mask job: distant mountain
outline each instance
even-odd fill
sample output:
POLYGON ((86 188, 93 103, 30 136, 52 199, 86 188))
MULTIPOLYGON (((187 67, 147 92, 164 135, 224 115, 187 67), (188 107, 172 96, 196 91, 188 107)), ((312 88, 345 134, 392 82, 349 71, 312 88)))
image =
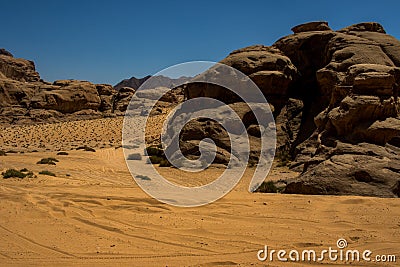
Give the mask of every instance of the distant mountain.
POLYGON ((114 86, 114 89, 118 91, 123 87, 130 87, 136 89, 140 87, 145 81, 151 77, 150 75, 149 75, 142 78, 131 77, 130 79, 125 79, 120 82, 114 86))
POLYGON ((151 77, 153 77, 152 78, 146 86, 146 88, 153 88, 160 87, 160 86, 172 88, 179 84, 184 83, 192 79, 192 77, 187 77, 183 76, 179 78, 175 79, 170 78, 165 76, 160 75, 158 76, 146 76, 142 78, 137 78, 133 77, 129 79, 125 79, 120 82, 114 86, 114 89, 118 91, 123 87, 130 87, 136 90, 137 89, 145 82, 151 77))

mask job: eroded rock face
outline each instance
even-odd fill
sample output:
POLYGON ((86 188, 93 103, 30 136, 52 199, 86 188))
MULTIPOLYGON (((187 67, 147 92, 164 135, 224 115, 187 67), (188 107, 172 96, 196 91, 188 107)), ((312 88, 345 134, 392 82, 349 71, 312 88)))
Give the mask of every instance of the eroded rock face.
MULTIPOLYGON (((285 193, 324 194, 345 194, 387 197, 398 197, 400 178, 399 158, 400 144, 399 93, 400 41, 386 33, 380 24, 373 22, 356 24, 337 31, 331 30, 326 22, 312 22, 297 26, 292 29, 294 34, 279 39, 272 47, 254 46, 236 50, 220 62, 238 69, 249 76, 259 87, 269 102, 275 107, 274 112, 277 128, 277 150, 289 153, 292 158, 292 168, 302 172, 299 177, 288 182, 285 193)), ((198 86, 187 87, 187 98, 206 96, 224 100, 229 99, 228 104, 241 100, 226 96, 224 89, 198 86)), ((249 134, 255 138, 259 137, 259 131, 249 115, 244 121, 249 134)), ((198 125, 197 129, 200 133, 204 126, 198 125)))
MULTIPOLYGON (((36 72, 34 62, 26 60, 14 58, 13 55, 4 49, 0 49, 0 123, 13 124, 21 124, 41 122, 53 122, 58 121, 91 118, 97 118, 105 116, 111 116, 112 112, 118 115, 123 115, 135 91, 134 89, 127 87, 123 87, 117 92, 111 85, 105 84, 94 84, 88 81, 66 80, 59 80, 52 83, 41 80, 39 74, 36 72)), ((167 95, 163 98, 163 101, 178 102, 183 100, 183 92, 178 93, 174 92, 167 95)))
POLYGON ((322 21, 317 21, 315 22, 310 22, 306 23, 296 26, 291 29, 294 33, 306 32, 311 31, 331 31, 331 29, 328 25, 328 22, 322 21))
MULTIPOLYGON (((288 97, 288 89, 291 83, 297 76, 297 69, 291 62, 289 58, 276 48, 257 45, 234 51, 226 58, 220 62, 232 67, 240 71, 250 77, 257 85, 270 103, 277 109, 282 108, 288 97)), ((243 100, 225 88, 209 84, 191 83, 185 87, 187 99, 195 98, 200 96, 207 97, 211 97, 229 103, 239 102, 243 100)))
POLYGON ((42 87, 40 91, 32 97, 30 105, 32 108, 39 109, 44 109, 55 110, 64 113, 73 113, 81 110, 88 109, 98 110, 101 104, 101 100, 95 85, 89 82, 75 81, 70 80, 66 81, 55 81, 52 86, 45 88, 42 87))
MULTIPOLYGON (((396 192, 400 178, 398 170, 392 167, 399 163, 399 149, 392 145, 400 133, 398 128, 400 123, 398 110, 399 56, 397 52, 400 47, 400 42, 392 37, 385 34, 383 27, 376 23, 363 23, 353 25, 334 33, 320 49, 318 53, 323 52, 324 64, 316 72, 317 87, 313 87, 320 96, 320 114, 312 114, 316 125, 315 129, 308 139, 297 146, 294 161, 292 166, 303 172, 295 181, 289 181, 285 193, 323 194, 344 194, 389 197, 399 196, 396 192)), ((298 40, 300 33, 296 36, 288 37, 298 40)), ((305 38, 311 38, 308 34, 305 38)))
POLYGON ((14 58, 11 53, 3 49, 0 55, 0 71, 3 77, 19 81, 26 82, 32 82, 39 81, 41 76, 36 72, 34 62, 27 60, 14 58))

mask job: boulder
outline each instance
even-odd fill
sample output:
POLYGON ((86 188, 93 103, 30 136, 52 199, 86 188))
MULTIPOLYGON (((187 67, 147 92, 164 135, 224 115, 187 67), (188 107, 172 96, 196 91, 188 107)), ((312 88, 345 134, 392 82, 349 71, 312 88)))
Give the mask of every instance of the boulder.
MULTIPOLYGON (((259 45, 255 45, 234 51, 227 57, 220 62, 236 69, 249 76, 261 90, 268 102, 272 104, 276 109, 280 109, 284 104, 288 94, 288 89, 291 83, 297 76, 297 69, 291 62, 289 58, 276 48, 259 45)), ((195 98, 200 96, 207 97, 211 97, 223 101, 228 104, 242 101, 238 96, 230 91, 217 85, 198 83, 188 83, 185 88, 185 93, 188 99, 195 98)), ((243 86, 243 91, 247 88, 243 86)))
POLYGON ((0 48, 0 55, 5 55, 6 56, 13 57, 13 56, 10 52, 3 48, 0 48))
POLYGON ((387 147, 383 148, 380 146, 363 143, 356 145, 344 144, 339 142, 336 148, 325 154, 326 159, 321 159, 320 162, 311 163, 309 167, 297 178, 289 182, 283 193, 310 194, 352 195, 384 197, 400 197, 398 189, 400 179, 399 150, 396 148, 392 149, 387 147))
POLYGON ((72 80, 63 80, 61 81, 55 81, 51 87, 43 88, 31 99, 30 106, 37 109, 49 109, 58 111, 62 113, 71 113, 85 109, 89 109, 98 110, 101 104, 101 100, 95 85, 89 82, 72 80))
POLYGON ((14 58, 11 54, 4 50, 0 55, 0 72, 7 78, 23 82, 32 82, 39 81, 40 77, 38 73, 35 69, 35 65, 33 61, 26 60, 24 59, 14 58))
POLYGON ((314 22, 310 22, 299 25, 296 26, 291 29, 294 33, 298 33, 312 31, 331 31, 331 29, 328 25, 328 22, 324 21, 316 21, 314 22))
POLYGON ((349 26, 344 28, 338 31, 341 32, 348 33, 352 31, 361 32, 366 32, 364 31, 372 32, 376 32, 385 34, 386 32, 381 24, 380 24, 376 22, 363 22, 365 23, 360 23, 349 26))

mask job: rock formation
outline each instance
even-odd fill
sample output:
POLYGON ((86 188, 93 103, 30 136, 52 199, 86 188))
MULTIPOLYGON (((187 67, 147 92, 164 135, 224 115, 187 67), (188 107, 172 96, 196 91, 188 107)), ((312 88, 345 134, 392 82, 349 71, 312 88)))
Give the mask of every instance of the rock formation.
POLYGON ((132 88, 136 90, 143 84, 144 84, 147 80, 149 84, 146 85, 146 88, 152 88, 163 87, 174 88, 176 85, 184 83, 190 80, 192 78, 190 77, 182 77, 174 79, 160 75, 156 76, 151 76, 149 75, 142 78, 138 78, 132 77, 128 79, 125 79, 120 82, 113 87, 117 91, 124 87, 128 87, 132 88))
MULTIPOLYGON (((132 97, 136 90, 130 87, 122 87, 115 90, 111 85, 105 84, 94 84, 88 81, 66 80, 60 80, 50 83, 42 80, 36 70, 33 62, 23 59, 14 58, 12 54, 4 49, 0 49, 0 123, 5 124, 21 124, 41 122, 53 122, 67 120, 97 118, 107 116, 123 115, 132 97)), ((169 103, 183 101, 183 92, 180 90, 176 90, 165 95, 161 100, 169 103)), ((156 79, 152 79, 152 83, 159 84, 160 82, 171 83, 176 80, 161 76, 156 79)), ((143 82, 151 76, 149 76, 137 81, 139 84, 143 82)), ((154 89, 150 89, 146 94, 151 94, 154 89)), ((125 80, 119 84, 127 83, 125 80)), ((133 82, 133 78, 128 81, 133 82)))
MULTIPOLYGON (((292 28, 294 34, 281 38, 270 47, 259 45, 236 50, 220 62, 238 69, 248 75, 259 87, 267 99, 274 107, 274 115, 277 127, 277 156, 287 155, 292 159, 291 168, 301 171, 300 177, 288 181, 284 193, 317 194, 344 194, 389 197, 400 197, 400 128, 398 95, 400 80, 400 41, 386 33, 383 27, 377 23, 361 23, 336 31, 331 30, 326 22, 310 22, 292 28)), ((214 97, 229 104, 242 101, 236 97, 228 97, 226 89, 189 83, 186 87, 187 98, 202 96, 214 97)), ((256 127, 249 117, 244 117, 243 121, 250 135, 257 136, 256 127)), ((199 133, 204 132, 204 125, 190 126, 191 137, 197 126, 199 133)), ((195 137, 185 143, 194 143, 195 137)))

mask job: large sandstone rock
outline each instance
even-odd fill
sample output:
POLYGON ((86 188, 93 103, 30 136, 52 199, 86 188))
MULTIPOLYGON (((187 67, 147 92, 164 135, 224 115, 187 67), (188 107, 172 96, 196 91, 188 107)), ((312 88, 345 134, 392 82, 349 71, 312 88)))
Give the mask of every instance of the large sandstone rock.
POLYGON ((98 110, 101 104, 101 100, 95 85, 89 82, 69 80, 64 80, 60 81, 55 81, 52 86, 45 88, 41 88, 40 92, 33 97, 30 104, 31 108, 44 109, 49 109, 58 111, 64 113, 71 113, 85 109, 89 109, 98 110))
POLYGON ((34 63, 31 61, 23 59, 19 59, 15 58, 8 52, 4 50, 0 55, 0 72, 3 76, 11 79, 20 81, 25 82, 30 82, 39 81, 41 76, 36 72, 34 63))
POLYGON ((299 25, 296 26, 291 29, 294 33, 306 32, 311 31, 331 31, 331 29, 328 25, 328 22, 322 21, 317 21, 315 22, 310 22, 299 25))
MULTIPOLYGON (((249 76, 259 87, 270 103, 275 106, 274 113, 277 129, 277 151, 288 153, 293 161, 291 167, 302 172, 296 179, 287 181, 286 193, 364 195, 386 197, 398 197, 400 189, 400 140, 399 91, 400 77, 400 42, 395 38, 386 34, 384 28, 378 23, 362 23, 350 26, 338 31, 331 30, 326 22, 310 22, 292 28, 294 34, 279 39, 272 47, 254 46, 234 51, 220 62, 236 68, 249 76)), ((231 95, 222 88, 195 84, 186 86, 186 95, 189 99, 201 96, 212 97, 228 103, 235 103, 241 100, 231 95)), ((190 134, 185 135, 185 142, 192 142, 189 151, 193 151, 193 141, 208 136, 205 130, 207 126, 198 122, 190 126, 190 134), (186 136, 197 136, 190 139, 186 136)), ((259 129, 250 115, 243 119, 249 133, 256 141, 259 136, 259 129)), ((229 147, 222 136, 211 135, 220 149, 229 147)))
MULTIPOLYGON (((226 58, 220 62, 234 68, 249 76, 256 84, 260 89, 266 98, 268 102, 272 104, 277 110, 283 107, 288 95, 288 89, 291 83, 297 76, 297 69, 283 53, 275 48, 257 45, 234 51, 226 58)), ((226 89, 217 85, 194 83, 190 83, 185 87, 187 99, 195 98, 201 96, 215 98, 228 103, 243 101, 233 93, 226 89)))
POLYGON ((0 79, 0 107, 13 106, 21 106, 26 108, 30 104, 28 104, 30 100, 35 94, 37 92, 40 85, 35 83, 26 83, 6 78, 4 79, 0 79))
MULTIPOLYGON (((315 68, 317 85, 314 89, 318 97, 311 99, 311 103, 319 105, 319 114, 313 113, 316 126, 314 131, 307 140, 297 146, 293 166, 303 172, 297 179, 288 183, 285 192, 290 193, 321 194, 345 194, 390 197, 398 196, 400 178, 398 169, 391 167, 399 164, 399 150, 388 143, 395 143, 399 135, 398 86, 400 79, 398 64, 400 43, 394 38, 385 34, 383 27, 376 23, 363 23, 348 27, 332 34, 321 46, 314 55, 320 55, 323 63, 315 68)), ((296 50, 301 47, 292 47, 296 51, 291 51, 293 59, 300 64, 296 50)), ((321 36, 320 32, 310 32, 304 35, 303 39, 310 39, 310 35, 321 36)), ((294 36, 286 37, 286 42, 291 39, 298 43, 301 33, 294 36)), ((282 44, 279 40, 277 46, 281 49, 282 44)), ((296 67, 302 72, 303 67, 298 67, 295 62, 296 67)))
POLYGON ((122 112, 126 111, 129 104, 133 95, 134 95, 136 90, 132 88, 128 87, 121 87, 118 92, 115 96, 115 99, 113 103, 113 110, 122 112))
POLYGON ((284 193, 317 194, 354 195, 388 197, 400 197, 399 190, 400 172, 399 157, 400 149, 393 146, 384 147, 365 143, 361 143, 357 145, 353 145, 345 143, 337 142, 335 148, 329 149, 322 155, 317 156, 306 166, 305 170, 299 178, 290 182, 285 189, 284 193))

